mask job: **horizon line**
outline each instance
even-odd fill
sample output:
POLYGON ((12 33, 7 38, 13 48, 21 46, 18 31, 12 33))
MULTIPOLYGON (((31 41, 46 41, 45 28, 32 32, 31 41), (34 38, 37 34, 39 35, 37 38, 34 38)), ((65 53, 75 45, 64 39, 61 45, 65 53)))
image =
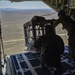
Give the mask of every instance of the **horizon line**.
MULTIPOLYGON (((33 10, 32 9, 34 10, 45 9, 49 10, 48 9, 50 10, 52 8, 29 8, 24 10, 31 10, 29 9, 33 10)), ((21 8, 0 8, 1 9, 23 9, 21 8)))

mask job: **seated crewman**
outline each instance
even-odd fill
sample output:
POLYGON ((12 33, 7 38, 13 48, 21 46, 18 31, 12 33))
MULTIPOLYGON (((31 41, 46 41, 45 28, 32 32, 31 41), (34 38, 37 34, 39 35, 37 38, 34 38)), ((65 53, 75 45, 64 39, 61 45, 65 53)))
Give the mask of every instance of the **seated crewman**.
POLYGON ((35 43, 34 45, 37 49, 40 48, 40 49, 43 48, 44 52, 43 50, 44 53, 42 55, 42 62, 48 66, 46 67, 53 67, 57 68, 57 74, 54 75, 61 75, 61 55, 64 51, 64 44, 62 39, 57 35, 55 33, 53 30, 53 27, 48 25, 48 26, 45 27, 46 35, 44 35, 40 37, 39 38, 35 43))

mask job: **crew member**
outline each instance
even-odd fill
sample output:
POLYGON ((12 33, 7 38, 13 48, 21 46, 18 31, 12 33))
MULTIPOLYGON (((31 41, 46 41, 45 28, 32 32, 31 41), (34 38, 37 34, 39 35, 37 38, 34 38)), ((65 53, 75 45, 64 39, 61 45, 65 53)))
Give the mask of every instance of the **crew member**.
POLYGON ((46 67, 53 67, 57 68, 57 74, 54 75, 61 75, 61 55, 64 51, 64 44, 62 39, 57 35, 55 33, 53 30, 53 27, 48 25, 49 26, 45 26, 46 35, 40 36, 38 40, 36 41, 34 45, 36 49, 37 47, 37 49, 40 48, 40 49, 43 48, 42 53, 43 51, 42 55, 42 59, 43 63, 44 63, 48 66, 46 67))
POLYGON ((60 23, 62 23, 63 27, 63 29, 66 29, 68 33, 69 37, 68 39, 69 51, 70 56, 74 59, 72 60, 75 60, 75 22, 70 16, 66 15, 65 11, 64 10, 60 10, 58 13, 58 17, 60 17, 56 20, 55 21, 54 25, 53 23, 54 28, 60 23))

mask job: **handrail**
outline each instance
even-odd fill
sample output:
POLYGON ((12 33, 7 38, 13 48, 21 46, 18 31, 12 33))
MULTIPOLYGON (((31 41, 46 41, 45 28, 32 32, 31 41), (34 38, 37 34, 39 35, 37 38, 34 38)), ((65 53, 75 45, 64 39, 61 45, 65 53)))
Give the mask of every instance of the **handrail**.
POLYGON ((75 6, 75 0, 70 0, 70 4, 69 2, 70 6, 70 7, 75 6))

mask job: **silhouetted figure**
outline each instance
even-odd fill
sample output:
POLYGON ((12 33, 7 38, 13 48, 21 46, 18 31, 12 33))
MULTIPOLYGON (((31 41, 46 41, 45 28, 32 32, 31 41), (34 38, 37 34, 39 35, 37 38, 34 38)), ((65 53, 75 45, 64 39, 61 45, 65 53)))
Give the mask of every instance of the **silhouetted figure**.
POLYGON ((40 48, 40 49, 43 48, 42 53, 43 51, 42 55, 42 59, 43 63, 44 63, 48 66, 46 67, 53 67, 57 68, 57 74, 54 75, 61 75, 61 55, 64 51, 64 44, 62 39, 57 35, 55 33, 53 30, 53 27, 51 26, 47 26, 45 27, 46 35, 44 35, 40 37, 39 38, 35 43, 34 45, 37 49, 40 48))
POLYGON ((70 52, 69 53, 71 57, 75 60, 75 21, 69 16, 67 16, 64 10, 60 10, 58 14, 59 17, 55 22, 53 26, 55 27, 60 23, 62 23, 63 27, 63 29, 66 29, 68 33, 69 36, 68 41, 69 48, 70 52))

